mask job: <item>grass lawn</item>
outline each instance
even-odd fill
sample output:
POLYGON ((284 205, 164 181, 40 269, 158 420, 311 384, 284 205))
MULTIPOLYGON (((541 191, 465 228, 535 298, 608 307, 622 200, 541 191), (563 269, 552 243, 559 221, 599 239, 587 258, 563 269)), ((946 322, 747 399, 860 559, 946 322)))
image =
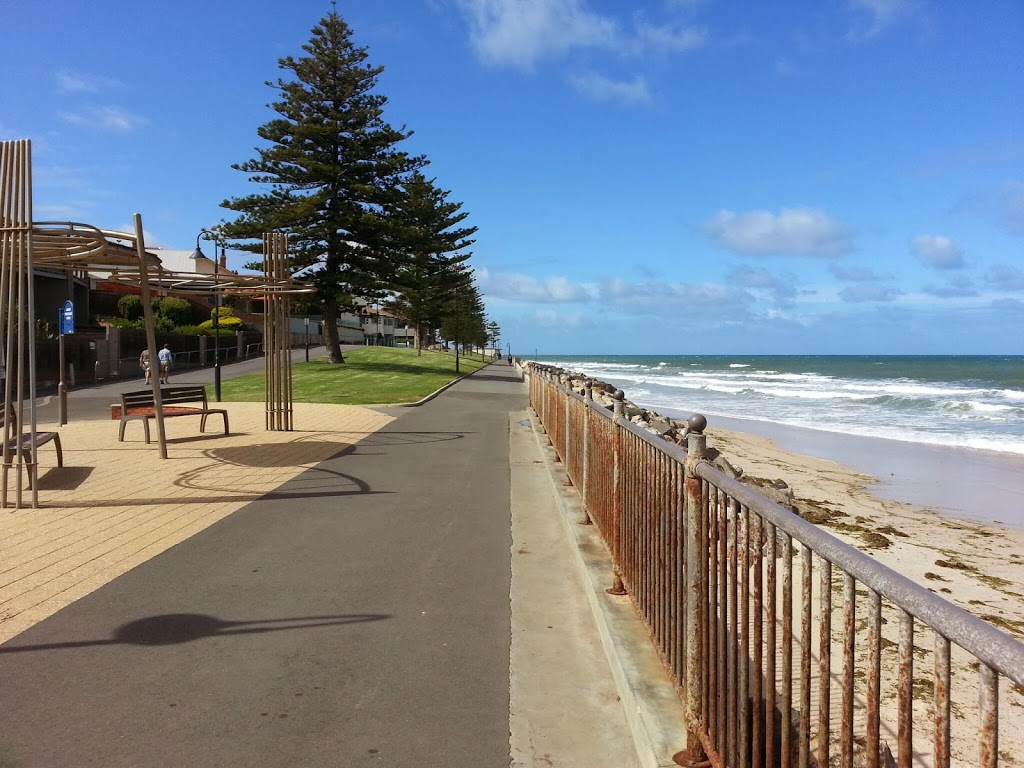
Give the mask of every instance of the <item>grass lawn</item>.
MULTIPOLYGON (((383 347, 366 347, 344 353, 346 363, 331 365, 324 358, 292 364, 294 402, 350 404, 391 404, 417 401, 461 375, 477 370, 486 364, 477 355, 470 357, 459 356, 460 374, 456 375, 454 354, 424 350, 420 356, 415 349, 383 347)), ((265 396, 264 374, 252 374, 223 381, 222 398, 228 401, 263 401, 265 396)))

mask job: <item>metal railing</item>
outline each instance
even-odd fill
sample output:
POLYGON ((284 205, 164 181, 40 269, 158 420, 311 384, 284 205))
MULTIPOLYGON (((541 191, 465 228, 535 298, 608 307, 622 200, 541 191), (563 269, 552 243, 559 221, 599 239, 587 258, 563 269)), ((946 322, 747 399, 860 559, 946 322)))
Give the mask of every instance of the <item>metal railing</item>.
POLYGON ((584 507, 584 523, 594 523, 609 551, 614 579, 608 592, 630 595, 681 697, 687 725, 685 764, 724 766, 923 766, 978 765, 989 768, 1024 756, 1024 729, 1001 726, 1000 711, 1024 718, 1024 644, 717 470, 706 458, 705 419, 691 416, 686 451, 625 419, 621 391, 611 411, 594 401, 589 380, 579 395, 562 382, 563 370, 530 364, 530 401, 584 507), (920 629, 926 628, 934 639, 931 649, 914 643, 920 629))

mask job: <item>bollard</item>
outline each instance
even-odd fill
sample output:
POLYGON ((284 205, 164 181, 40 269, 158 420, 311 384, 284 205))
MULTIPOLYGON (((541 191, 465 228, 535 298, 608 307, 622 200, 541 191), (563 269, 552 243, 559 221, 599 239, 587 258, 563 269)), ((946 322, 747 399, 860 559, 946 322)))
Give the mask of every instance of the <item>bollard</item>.
POLYGON ((703 608, 707 605, 706 583, 707 555, 707 536, 702 499, 702 481, 695 473, 696 466, 707 459, 706 436, 702 433, 707 424, 705 417, 695 413, 688 421, 687 456, 684 467, 685 511, 685 547, 684 636, 683 641, 684 663, 683 694, 684 718, 687 731, 686 747, 680 764, 694 766, 707 762, 707 756, 700 738, 701 709, 703 696, 703 668, 706 661, 701 655, 701 640, 704 630, 703 608))
POLYGON ((627 594, 621 575, 619 564, 620 560, 621 540, 623 533, 621 487, 622 442, 620 424, 624 416, 624 394, 622 390, 616 390, 612 396, 614 400, 613 409, 613 422, 616 427, 614 446, 613 479, 613 492, 614 504, 612 518, 614 522, 613 571, 613 586, 605 591, 609 594, 621 596, 627 594))

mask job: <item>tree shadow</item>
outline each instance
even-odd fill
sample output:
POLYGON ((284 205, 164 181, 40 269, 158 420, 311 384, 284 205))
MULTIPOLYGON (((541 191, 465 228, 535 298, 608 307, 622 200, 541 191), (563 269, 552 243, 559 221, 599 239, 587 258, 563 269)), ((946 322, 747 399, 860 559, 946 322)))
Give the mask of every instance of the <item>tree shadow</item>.
POLYGON ((391 618, 390 614, 350 614, 327 616, 312 616, 275 619, 228 621, 210 615, 184 613, 151 616, 121 625, 110 638, 29 645, 0 645, 0 654, 69 649, 121 644, 147 646, 175 645, 213 637, 253 634, 324 627, 383 620, 391 618))

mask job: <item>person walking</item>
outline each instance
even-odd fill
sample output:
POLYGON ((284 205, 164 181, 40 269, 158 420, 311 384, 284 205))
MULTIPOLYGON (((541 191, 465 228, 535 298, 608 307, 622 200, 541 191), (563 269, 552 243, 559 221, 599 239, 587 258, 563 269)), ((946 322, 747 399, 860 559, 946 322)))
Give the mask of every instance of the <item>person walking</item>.
POLYGON ((167 343, 165 344, 158 354, 160 366, 160 371, 161 383, 168 384, 172 365, 172 354, 167 343))
POLYGON ((150 383, 151 369, 148 346, 142 350, 139 359, 139 364, 144 373, 146 385, 150 383))

